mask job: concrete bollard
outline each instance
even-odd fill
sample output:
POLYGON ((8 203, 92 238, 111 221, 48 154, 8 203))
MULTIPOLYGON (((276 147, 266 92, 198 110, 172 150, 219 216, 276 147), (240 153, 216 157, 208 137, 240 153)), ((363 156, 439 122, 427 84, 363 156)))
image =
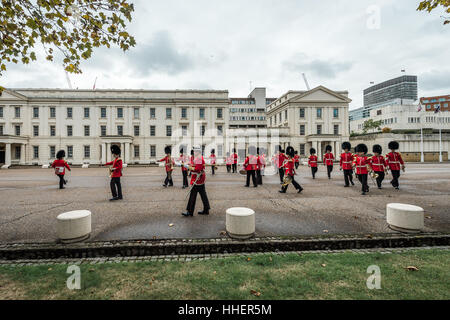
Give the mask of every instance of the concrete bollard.
POLYGON ((242 239, 248 239, 255 235, 255 213, 252 209, 246 208, 231 208, 226 210, 226 229, 227 233, 231 238, 242 239))
POLYGON ((6 165, 6 164, 2 166, 1 169, 6 169, 4 170, 9 169, 10 165, 6 165))
POLYGON ((49 169, 50 165, 47 164, 43 164, 45 165, 42 165, 42 169, 49 169))
POLYGON ((396 203, 391 203, 387 205, 387 222, 390 228, 396 231, 411 233, 417 233, 421 231, 424 227, 424 209, 420 207, 412 205, 396 203))
POLYGON ((82 169, 85 169, 89 168, 89 164, 83 164, 82 167, 82 169))
POLYGON ((91 212, 87 210, 78 210, 60 214, 57 218, 57 230, 58 238, 64 243, 70 243, 79 242, 89 238, 91 231, 91 212))

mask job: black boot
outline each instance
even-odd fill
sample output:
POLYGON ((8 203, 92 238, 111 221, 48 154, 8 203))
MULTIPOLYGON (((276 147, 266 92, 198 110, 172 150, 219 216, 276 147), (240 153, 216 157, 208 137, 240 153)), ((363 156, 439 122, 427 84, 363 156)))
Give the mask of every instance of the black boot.
POLYGON ((193 217, 193 213, 187 212, 183 213, 182 212, 182 216, 187 217, 193 217))
POLYGON ((209 215, 209 210, 206 210, 198 212, 199 215, 209 215))

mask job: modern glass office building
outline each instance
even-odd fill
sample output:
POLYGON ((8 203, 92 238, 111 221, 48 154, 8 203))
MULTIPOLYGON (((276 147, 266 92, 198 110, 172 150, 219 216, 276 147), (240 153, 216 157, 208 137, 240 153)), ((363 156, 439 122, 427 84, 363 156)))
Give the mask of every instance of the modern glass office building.
POLYGON ((398 99, 407 100, 411 100, 416 101, 418 98, 418 93, 417 76, 404 75, 400 77, 389 80, 373 86, 364 90, 364 107, 369 107, 369 106, 382 104, 389 101, 398 99))

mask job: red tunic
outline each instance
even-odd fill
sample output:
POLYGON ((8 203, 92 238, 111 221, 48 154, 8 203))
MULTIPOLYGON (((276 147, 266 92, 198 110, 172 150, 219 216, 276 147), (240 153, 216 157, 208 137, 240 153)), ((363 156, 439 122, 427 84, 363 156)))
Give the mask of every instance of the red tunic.
POLYGON ((295 163, 294 159, 288 159, 284 162, 283 166, 285 169, 285 174, 287 175, 294 176, 296 174, 295 169, 295 163))
POLYGON ((386 155, 386 162, 390 169, 391 170, 396 171, 400 171, 401 169, 401 165, 404 165, 404 162, 399 152, 392 152, 386 155))
POLYGON ((266 164, 265 155, 260 155, 258 158, 259 163, 258 170, 260 170, 266 167, 266 164))
POLYGON ((113 170, 111 176, 113 178, 117 178, 122 176, 122 167, 123 169, 122 161, 120 158, 116 158, 111 162, 106 163, 105 165, 112 165, 113 170))
POLYGON ((368 174, 368 170, 367 165, 370 165, 370 161, 367 156, 356 156, 356 157, 354 161, 355 166, 357 175, 368 174))
POLYGON ((284 153, 280 153, 278 159, 278 168, 282 168, 284 162, 287 158, 285 154, 284 153))
POLYGON ((65 175, 65 169, 71 170, 69 166, 66 161, 61 159, 62 160, 56 160, 52 163, 52 167, 55 168, 55 174, 60 175, 65 175))
POLYGON ((157 162, 165 162, 165 168, 166 172, 174 171, 173 170, 175 163, 171 156, 167 156, 157 162))
POLYGON ((294 157, 294 161, 295 163, 299 163, 300 156, 299 155, 295 155, 294 157))
POLYGON ((233 163, 233 159, 230 155, 229 157, 226 157, 226 164, 228 165, 232 165, 233 163))
POLYGON ((215 154, 211 154, 209 158, 210 158, 210 164, 214 165, 215 163, 216 165, 216 156, 215 154))
POLYGON ((182 171, 188 171, 188 169, 183 165, 189 164, 189 157, 185 155, 180 155, 180 158, 179 156, 178 161, 180 161, 182 165, 181 168, 182 171))
POLYGON ((317 167, 318 165, 318 157, 316 155, 312 155, 309 157, 308 164, 309 166, 313 167, 317 167))
POLYGON ((234 160, 234 164, 237 164, 238 162, 238 156, 235 152, 232 156, 233 160, 234 160))
POLYGON ((333 153, 329 152, 331 153, 325 153, 323 162, 328 166, 333 166, 334 161, 334 157, 333 153))
POLYGON ((385 160, 383 156, 373 156, 370 160, 370 164, 373 171, 378 172, 384 172, 387 165, 385 160))
POLYGON ((206 179, 206 175, 204 171, 205 169, 205 162, 203 156, 199 156, 199 157, 193 159, 191 163, 191 165, 194 169, 191 171, 192 173, 190 184, 193 185, 194 183, 197 185, 201 185, 205 184, 206 179), (197 179, 197 175, 199 175, 198 181, 197 179))
POLYGON ((354 160, 354 156, 353 154, 349 152, 350 153, 342 153, 340 159, 340 165, 343 170, 352 170, 352 165, 354 160))
POLYGON ((253 170, 257 170, 258 166, 259 164, 260 166, 260 162, 258 158, 259 157, 257 157, 253 155, 248 155, 244 163, 245 170, 248 171, 253 170))

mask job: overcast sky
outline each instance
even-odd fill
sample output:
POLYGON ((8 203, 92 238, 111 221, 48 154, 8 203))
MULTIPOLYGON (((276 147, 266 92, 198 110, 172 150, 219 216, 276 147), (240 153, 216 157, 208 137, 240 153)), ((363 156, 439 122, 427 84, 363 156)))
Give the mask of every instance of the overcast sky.
MULTIPOLYGON (((401 69, 419 77, 419 96, 450 94, 450 25, 442 26, 442 10, 431 14, 415 11, 420 0, 323 0, 319 1, 305 0, 163 0, 134 0, 135 12, 130 28, 137 41, 136 47, 125 53, 118 49, 97 49, 92 59, 82 63, 83 75, 70 75, 74 88, 92 88, 95 78, 99 89, 115 88, 144 89, 228 89, 231 97, 247 97, 251 87, 267 87, 268 97, 277 97, 289 90, 305 90, 301 73, 305 72, 311 87, 322 85, 334 90, 348 90, 352 102, 351 109, 362 106, 362 92, 372 81, 376 83, 401 75, 401 69)), ((68 88, 61 61, 46 62, 41 60, 29 66, 8 65, 8 72, 1 78, 1 84, 6 87, 68 88)))

